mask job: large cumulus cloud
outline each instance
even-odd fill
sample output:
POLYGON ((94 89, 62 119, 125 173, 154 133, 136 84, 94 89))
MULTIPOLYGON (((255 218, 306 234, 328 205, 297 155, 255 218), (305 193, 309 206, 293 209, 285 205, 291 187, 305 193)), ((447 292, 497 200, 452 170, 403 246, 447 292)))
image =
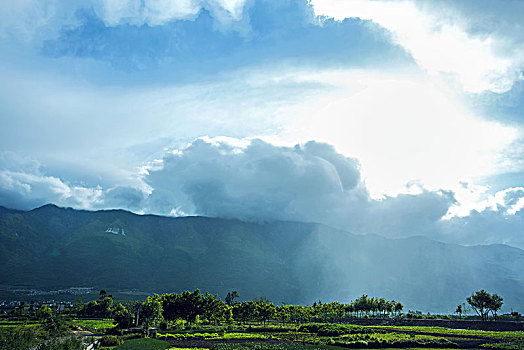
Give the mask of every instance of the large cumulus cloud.
POLYGON ((339 206, 350 206, 368 197, 367 193, 361 181, 358 161, 338 154, 330 145, 309 142, 302 146, 288 147, 279 147, 258 139, 243 141, 227 139, 198 139, 186 148, 172 152, 164 157, 160 166, 150 170, 144 181, 154 190, 148 199, 149 210, 156 212, 188 214, 196 213, 209 216, 232 217, 254 220, 285 219, 290 220, 321 221, 333 216, 339 206))
POLYGON ((292 147, 277 146, 259 139, 201 138, 183 148, 171 151, 161 160, 151 163, 143 179, 151 189, 151 193, 145 201, 144 211, 172 215, 202 215, 235 218, 246 220, 292 220, 318 222, 360 234, 375 234, 396 238, 420 235, 443 241, 464 244, 480 244, 505 243, 524 248, 524 240, 520 231, 524 201, 524 189, 512 188, 496 192, 488 198, 480 211, 474 210, 468 215, 458 216, 449 215, 450 209, 460 205, 452 191, 442 190, 431 191, 421 187, 411 193, 377 199, 371 198, 361 177, 359 160, 344 156, 328 144, 312 142, 292 147))
POLYGON ((322 223, 357 233, 372 233, 395 237, 415 235, 435 235, 436 225, 455 201, 452 192, 423 190, 416 194, 407 194, 375 200, 370 197, 360 173, 360 164, 356 159, 347 157, 339 153, 330 145, 311 141, 305 144, 292 147, 276 146, 258 139, 249 140, 200 138, 185 148, 170 152, 160 161, 151 164, 144 179, 152 190, 145 211, 176 215, 196 214, 209 216, 238 218, 248 220, 296 220, 322 223))

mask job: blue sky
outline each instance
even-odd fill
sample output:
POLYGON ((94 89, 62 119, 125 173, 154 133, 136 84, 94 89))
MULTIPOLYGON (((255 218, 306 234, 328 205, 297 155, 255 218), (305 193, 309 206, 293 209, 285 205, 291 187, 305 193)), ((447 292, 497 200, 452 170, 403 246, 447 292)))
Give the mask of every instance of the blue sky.
POLYGON ((28 209, 50 202, 83 209, 122 208, 142 213, 236 217, 248 220, 294 220, 317 221, 358 233, 373 233, 393 237, 425 235, 434 239, 465 244, 505 243, 523 248, 522 219, 524 204, 524 157, 522 152, 524 39, 521 28, 524 4, 517 1, 471 1, 295 0, 281 1, 259 0, 140 0, 50 1, 26 0, 0 4, 0 206, 28 209))

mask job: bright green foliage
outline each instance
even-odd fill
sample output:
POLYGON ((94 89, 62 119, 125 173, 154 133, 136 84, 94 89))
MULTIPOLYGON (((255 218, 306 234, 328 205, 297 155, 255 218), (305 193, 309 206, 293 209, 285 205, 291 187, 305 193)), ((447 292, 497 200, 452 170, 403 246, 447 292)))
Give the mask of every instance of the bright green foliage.
POLYGON ((76 337, 69 337, 64 339, 64 338, 60 339, 56 338, 45 342, 38 346, 37 350, 83 350, 84 346, 82 340, 76 337))
POLYGON ((497 312, 502 306, 503 302, 503 298, 495 294, 492 295, 484 290, 482 290, 474 293, 466 299, 467 301, 481 318, 483 320, 487 320, 488 314, 491 311, 495 317, 497 312))
POLYGON ((233 292, 228 292, 227 297, 226 295, 225 301, 227 305, 232 306, 237 303, 236 302, 235 299, 238 298, 239 298, 238 292, 235 290, 231 291, 233 292))
POLYGON ((169 343, 161 340, 146 338, 139 339, 133 339, 125 341, 124 343, 114 348, 114 350, 162 350, 166 349, 170 347, 169 343))
POLYGON ((265 339, 269 337, 263 334, 253 333, 225 333, 223 334, 217 333, 166 333, 164 334, 159 334, 157 337, 167 339, 174 339, 178 340, 190 338, 215 339, 251 339, 256 338, 265 339))
MULTIPOLYGON (((180 294, 173 293, 171 294, 165 294, 161 297, 163 308, 163 317, 167 320, 174 321, 180 318, 188 322, 195 322, 198 315, 204 314, 204 297, 198 288, 193 292, 185 291, 180 294)), ((208 294, 205 296, 213 299, 206 305, 213 308, 216 306, 215 300, 219 300, 218 297, 208 294)))
POLYGON ((133 317, 132 313, 125 307, 121 304, 116 304, 112 312, 114 320, 119 328, 127 328, 131 326, 132 325, 133 317))
POLYGON ((255 306, 257 310, 256 315, 257 313, 257 320, 263 322, 265 325, 265 322, 271 320, 269 319, 273 319, 276 313, 276 309, 274 304, 269 301, 268 299, 262 297, 254 299, 255 306))
POLYGON ((395 314, 400 317, 403 309, 403 304, 394 300, 389 301, 384 298, 375 298, 373 297, 369 298, 364 294, 358 298, 350 304, 345 306, 345 311, 352 314, 354 313, 360 316, 367 315, 371 313, 376 316, 385 317, 390 314, 395 314))
POLYGON ((122 344, 122 338, 112 335, 107 335, 100 338, 100 345, 103 346, 116 346, 122 344))
POLYGON ((66 321, 54 312, 50 307, 46 305, 42 305, 36 312, 36 316, 41 322, 42 327, 48 332, 52 334, 57 334, 68 329, 69 325, 66 321))
POLYGON ((305 332, 316 333, 321 336, 338 336, 350 334, 361 334, 380 333, 384 333, 384 331, 373 329, 372 328, 354 325, 321 323, 310 323, 301 325, 298 329, 299 332, 305 332))
POLYGON ((18 349, 23 350, 28 349, 36 343, 37 339, 35 331, 31 328, 18 328, 14 329, 10 329, 6 331, 0 332, 0 349, 18 349))
POLYGON ((108 296, 103 295, 97 300, 93 300, 86 304, 78 311, 78 315, 87 317, 108 318, 112 318, 113 308, 113 298, 108 296))
POLYGON ((509 350, 522 350, 524 345, 524 344, 520 344, 502 343, 495 343, 493 344, 481 344, 480 347, 488 349, 492 349, 509 350))
POLYGON ((155 294, 156 295, 148 297, 142 304, 140 311, 140 316, 143 320, 144 328, 146 329, 146 333, 149 337, 149 328, 154 322, 162 317, 162 311, 163 311, 161 299, 159 295, 155 294))
POLYGON ((105 332, 106 330, 114 327, 113 319, 98 320, 76 319, 70 322, 74 326, 80 327, 86 329, 96 332, 105 332))
POLYGON ((276 307, 276 318, 283 323, 281 324, 284 325, 291 320, 291 309, 290 305, 285 305, 284 303, 284 305, 276 307))
POLYGON ((221 322, 231 323, 233 319, 232 318, 232 307, 222 301, 217 295, 213 295, 207 292, 205 296, 202 300, 202 310, 204 319, 209 320, 207 321, 214 324, 218 324, 221 322))
POLYGON ((39 320, 43 321, 53 317, 54 313, 51 308, 47 305, 42 305, 37 311, 35 315, 39 320))

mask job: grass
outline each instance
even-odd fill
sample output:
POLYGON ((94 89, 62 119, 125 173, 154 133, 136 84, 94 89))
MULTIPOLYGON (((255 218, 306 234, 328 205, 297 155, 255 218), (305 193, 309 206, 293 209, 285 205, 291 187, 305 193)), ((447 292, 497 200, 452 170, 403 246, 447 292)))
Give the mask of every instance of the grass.
POLYGON ((146 338, 142 338, 140 339, 134 339, 125 341, 124 343, 114 348, 114 350, 164 350, 170 348, 170 343, 161 340, 146 338))
POLYGON ((189 338, 217 339, 235 339, 264 338, 268 338, 268 336, 263 334, 242 333, 235 332, 231 333, 222 333, 224 334, 218 333, 169 333, 157 334, 157 337, 166 339, 170 338, 178 340, 189 338))
POLYGON ((204 332, 183 333, 178 332, 159 334, 164 340, 173 339, 179 340, 192 338, 209 339, 245 339, 254 338, 278 340, 284 342, 297 342, 296 345, 257 343, 249 344, 217 344, 214 348, 218 350, 293 350, 297 348, 314 350, 318 349, 322 350, 346 348, 365 349, 373 348, 390 349, 399 349, 403 348, 416 349, 432 349, 455 348, 466 345, 475 344, 482 344, 481 348, 490 349, 511 350, 524 349, 524 332, 501 332, 451 329, 439 327, 415 327, 403 326, 399 327, 385 326, 366 326, 342 324, 310 323, 302 325, 295 330, 278 328, 266 329, 256 332, 239 332, 232 329, 228 332, 223 329, 209 328, 204 332))
POLYGON ((476 337, 488 341, 481 347, 488 349, 506 349, 510 350, 517 349, 524 349, 524 332, 514 331, 504 331, 506 332, 496 331, 466 330, 460 329, 451 329, 439 327, 425 327, 403 326, 374 326, 371 328, 375 328, 392 331, 402 331, 422 333, 428 333, 441 336, 452 336, 456 335, 461 336, 476 337))
POLYGON ((74 326, 80 327, 84 329, 92 330, 97 331, 101 331, 115 327, 115 325, 112 319, 101 319, 97 320, 89 319, 75 319, 70 322, 74 326))
MULTIPOLYGON (((217 344, 213 346, 212 350, 340 350, 345 348, 335 346, 323 345, 320 346, 316 345, 289 345, 285 344, 279 345, 264 344, 258 343, 248 343, 244 344, 217 344)), ((408 349, 415 350, 427 350, 432 348, 424 348, 411 347, 408 349)), ((407 348, 383 348, 383 350, 392 350, 405 349, 407 348)), ((441 350, 450 350, 453 348, 438 348, 441 350)))

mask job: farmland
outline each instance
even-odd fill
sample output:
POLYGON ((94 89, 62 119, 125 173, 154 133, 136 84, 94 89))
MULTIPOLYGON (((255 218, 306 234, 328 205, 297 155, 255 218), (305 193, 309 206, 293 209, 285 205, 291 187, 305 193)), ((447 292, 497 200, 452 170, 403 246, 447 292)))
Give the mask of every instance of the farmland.
POLYGON ((426 315, 410 312, 404 313, 402 302, 363 295, 349 303, 316 301, 311 305, 277 305, 262 297, 246 301, 237 301, 240 297, 236 291, 229 292, 223 301, 217 296, 197 290, 150 296, 143 301, 116 300, 105 290, 101 290, 98 299, 83 303, 79 302, 66 308, 51 304, 21 303, 13 310, 0 316, 0 349, 26 349, 81 350, 94 343, 102 350, 150 349, 280 350, 317 349, 327 350, 344 349, 454 349, 458 348, 477 349, 524 349, 524 324, 519 313, 501 316, 497 315, 503 298, 483 290, 472 294, 468 302, 478 315, 426 315))

